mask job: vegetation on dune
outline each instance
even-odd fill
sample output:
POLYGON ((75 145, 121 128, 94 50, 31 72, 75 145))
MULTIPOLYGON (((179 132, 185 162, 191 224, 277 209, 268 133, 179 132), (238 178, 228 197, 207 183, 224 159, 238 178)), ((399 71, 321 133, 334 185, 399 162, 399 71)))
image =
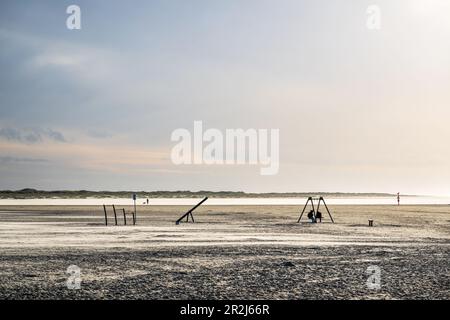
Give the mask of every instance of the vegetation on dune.
POLYGON ((261 193, 248 193, 240 191, 236 192, 232 191, 146 191, 100 191, 78 190, 60 190, 50 191, 28 188, 19 190, 0 190, 0 199, 26 199, 49 198, 69 198, 74 199, 81 198, 130 198, 133 193, 136 193, 138 198, 197 198, 207 196, 211 198, 283 198, 306 197, 319 195, 331 197, 377 197, 394 196, 393 194, 385 193, 356 193, 324 192, 311 192, 261 193))

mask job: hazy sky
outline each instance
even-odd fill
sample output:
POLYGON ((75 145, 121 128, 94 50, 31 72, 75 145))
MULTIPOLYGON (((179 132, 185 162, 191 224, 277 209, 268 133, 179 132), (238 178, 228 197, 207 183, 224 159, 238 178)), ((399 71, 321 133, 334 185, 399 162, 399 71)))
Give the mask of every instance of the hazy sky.
POLYGON ((53 189, 203 190, 284 191, 400 192, 405 193, 450 195, 450 0, 388 0, 384 1, 310 0, 142 1, 2 1, 0 5, 0 189, 34 188, 53 189), (172 132, 178 128, 192 129, 194 120, 201 120, 206 128, 280 129, 280 170, 276 176, 261 176, 259 166, 173 165, 170 158, 172 132), (68 30, 66 9, 71 3, 81 6, 81 30, 68 30), (381 30, 369 30, 366 25, 368 5, 377 4, 381 10, 381 30))

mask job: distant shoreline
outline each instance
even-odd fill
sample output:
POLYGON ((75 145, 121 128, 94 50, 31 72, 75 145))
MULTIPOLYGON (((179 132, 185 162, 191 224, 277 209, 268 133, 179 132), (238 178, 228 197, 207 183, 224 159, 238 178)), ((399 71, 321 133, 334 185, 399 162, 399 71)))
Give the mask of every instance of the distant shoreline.
MULTIPOLYGON (((397 194, 383 193, 356 193, 334 192, 290 192, 252 193, 228 191, 161 191, 100 191, 78 190, 58 190, 50 191, 27 188, 20 190, 0 190, 0 199, 74 199, 97 198, 130 198, 134 192, 138 198, 198 198, 202 197, 219 198, 297 198, 315 196, 320 196, 337 198, 360 197, 393 197, 397 194)), ((401 196, 414 197, 416 195, 403 195, 401 196)))

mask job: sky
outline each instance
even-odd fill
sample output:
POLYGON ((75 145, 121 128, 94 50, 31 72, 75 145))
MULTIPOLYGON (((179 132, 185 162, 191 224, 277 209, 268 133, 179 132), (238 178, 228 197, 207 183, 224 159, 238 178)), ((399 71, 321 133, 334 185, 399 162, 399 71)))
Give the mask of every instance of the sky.
POLYGON ((238 0, 216 1, 201 0, 103 1, 17 1, 1 0, 0 5, 0 189, 36 188, 50 190, 64 189, 115 190, 222 190, 256 192, 319 191, 338 192, 400 192, 404 194, 450 195, 450 44, 450 2, 445 0, 277 0, 238 0), (279 171, 276 175, 261 176, 259 165, 175 165, 171 159, 171 134, 178 128, 193 130, 194 121, 202 121, 204 128, 234 129, 279 129, 279 171), (66 8, 73 3, 81 8, 81 30, 68 30, 66 8), (376 5, 380 10, 380 29, 367 28, 369 5, 376 5))

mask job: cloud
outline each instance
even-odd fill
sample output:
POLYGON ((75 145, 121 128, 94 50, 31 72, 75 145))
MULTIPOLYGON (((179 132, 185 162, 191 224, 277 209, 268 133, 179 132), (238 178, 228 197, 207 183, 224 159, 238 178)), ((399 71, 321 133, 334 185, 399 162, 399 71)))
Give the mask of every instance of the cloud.
POLYGON ((34 65, 38 67, 44 67, 53 66, 62 67, 73 66, 77 67, 81 65, 83 61, 80 56, 65 54, 40 54, 42 55, 37 55, 33 61, 34 65))
POLYGON ((159 150, 143 148, 139 146, 119 146, 115 141, 107 144, 89 143, 58 143, 49 141, 44 143, 26 144, 15 141, 0 142, 0 149, 11 158, 21 158, 48 159, 54 163, 58 163, 63 165, 67 168, 80 168, 104 172, 145 172, 149 170, 171 169, 173 166, 171 163, 168 150, 163 149, 159 150))
POLYGON ((61 132, 55 131, 50 129, 46 129, 45 134, 51 139, 55 141, 62 142, 67 142, 65 138, 61 132))
POLYGON ((1 156, 0 158, 0 162, 1 164, 16 163, 47 163, 48 161, 47 159, 35 158, 14 157, 11 156, 1 156))
POLYGON ((47 140, 58 142, 68 142, 64 136, 61 132, 57 131, 47 128, 20 128, 8 127, 4 127, 0 129, 0 138, 10 141, 12 141, 29 144, 41 143, 47 140))
POLYGON ((94 129, 90 129, 89 131, 88 129, 87 135, 90 137, 98 139, 104 139, 111 138, 113 135, 109 132, 101 130, 94 129))

